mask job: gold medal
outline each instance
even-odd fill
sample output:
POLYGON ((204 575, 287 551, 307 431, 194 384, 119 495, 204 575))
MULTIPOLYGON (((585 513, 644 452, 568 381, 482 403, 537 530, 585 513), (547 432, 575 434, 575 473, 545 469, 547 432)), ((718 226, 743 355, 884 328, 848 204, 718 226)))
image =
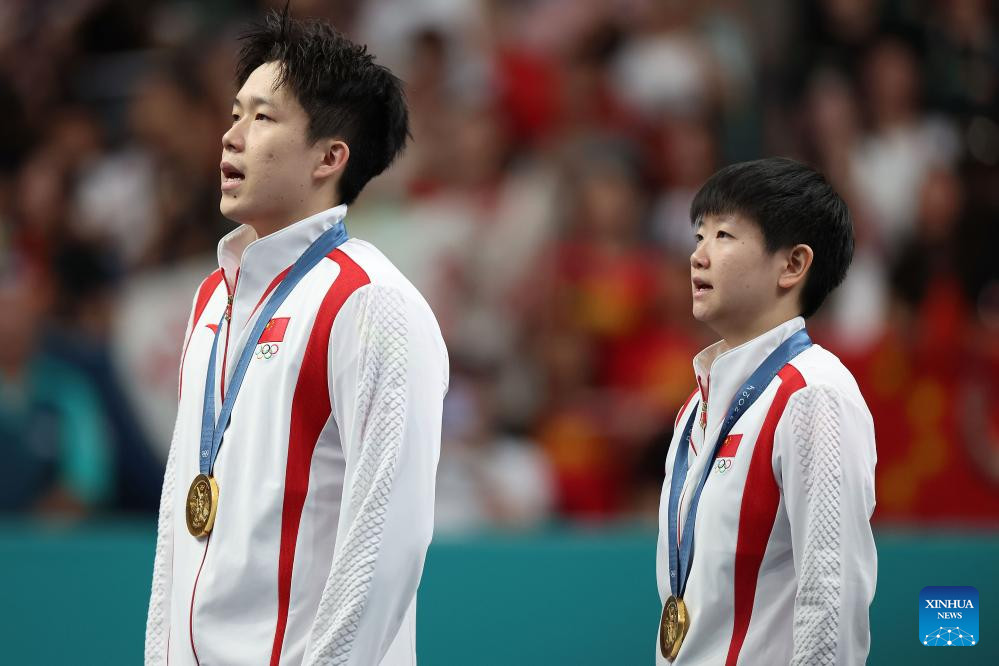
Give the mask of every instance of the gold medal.
POLYGON ((676 658, 689 627, 689 618, 684 601, 676 596, 671 595, 664 605, 661 618, 659 642, 662 655, 671 662, 676 658))
POLYGON ((214 477, 200 473, 191 484, 187 498, 186 513, 187 526, 191 534, 196 537, 200 537, 208 535, 212 529, 217 509, 219 494, 219 489, 214 477))

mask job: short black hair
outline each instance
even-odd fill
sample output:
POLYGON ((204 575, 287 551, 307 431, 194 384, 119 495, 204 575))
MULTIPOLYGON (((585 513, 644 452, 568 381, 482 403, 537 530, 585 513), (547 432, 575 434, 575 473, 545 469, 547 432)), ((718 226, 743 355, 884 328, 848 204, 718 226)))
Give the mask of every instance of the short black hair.
POLYGON ((237 88, 241 87, 256 68, 270 62, 278 62, 282 68, 278 85, 287 85, 309 117, 307 137, 310 142, 329 137, 339 137, 351 148, 350 157, 339 184, 341 203, 351 204, 370 180, 385 170, 402 151, 409 135, 408 114, 402 82, 385 67, 375 63, 366 46, 355 44, 328 23, 314 19, 299 20, 291 17, 287 8, 282 12, 271 10, 262 21, 241 36, 242 44, 236 70, 237 88))
POLYGON ((807 318, 817 311, 827 297, 844 279, 854 252, 854 234, 852 221, 847 205, 822 174, 800 162, 785 158, 766 158, 730 165, 715 173, 699 190, 690 207, 691 224, 695 224, 706 215, 738 214, 758 225, 762 231, 767 251, 771 253, 800 244, 807 244, 812 248, 814 256, 812 264, 806 276, 801 298, 802 315, 807 318))

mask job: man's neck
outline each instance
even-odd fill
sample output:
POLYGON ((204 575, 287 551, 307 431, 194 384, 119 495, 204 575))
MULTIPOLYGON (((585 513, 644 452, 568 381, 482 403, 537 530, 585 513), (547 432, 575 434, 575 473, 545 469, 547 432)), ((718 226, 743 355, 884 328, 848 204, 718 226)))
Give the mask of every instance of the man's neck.
POLYGON ((253 228, 256 233, 258 239, 264 238, 292 225, 299 221, 311 216, 311 213, 282 222, 253 221, 245 223, 253 228))
POLYGON ((258 238, 264 238, 292 225, 338 205, 339 203, 332 204, 316 204, 306 207, 298 211, 292 211, 282 214, 276 215, 271 219, 263 219, 245 222, 254 229, 258 238))
POLYGON ((248 222, 247 225, 253 228, 258 239, 266 237, 290 225, 292 223, 280 224, 268 224, 260 222, 248 222))

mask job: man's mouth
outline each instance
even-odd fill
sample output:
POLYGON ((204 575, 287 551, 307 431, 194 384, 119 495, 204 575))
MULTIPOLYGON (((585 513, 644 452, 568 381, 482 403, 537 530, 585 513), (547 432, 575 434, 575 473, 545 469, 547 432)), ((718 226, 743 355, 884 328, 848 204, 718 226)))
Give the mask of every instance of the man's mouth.
POLYGON ((245 178, 243 173, 228 162, 223 162, 220 164, 221 178, 221 186, 223 191, 227 191, 239 186, 245 178))
POLYGON ((706 281, 700 278, 693 278, 692 283, 694 294, 697 295, 703 294, 713 289, 712 285, 706 281))

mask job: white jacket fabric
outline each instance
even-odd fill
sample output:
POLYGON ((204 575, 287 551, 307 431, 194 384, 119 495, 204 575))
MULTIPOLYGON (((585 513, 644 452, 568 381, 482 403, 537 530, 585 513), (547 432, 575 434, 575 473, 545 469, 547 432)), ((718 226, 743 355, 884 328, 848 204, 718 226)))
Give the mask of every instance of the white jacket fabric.
MULTIPOLYGON (((771 352, 805 324, 799 316, 730 351, 717 342, 694 357, 694 368, 699 388, 679 413, 668 457, 660 506, 657 563, 658 590, 662 603, 673 593, 669 576, 668 509, 672 472, 678 446, 689 446, 688 471, 678 509, 678 525, 682 525, 689 509, 689 498, 706 465, 713 467, 701 495, 694 528, 693 561, 684 596, 691 625, 673 666, 815 664, 863 664, 869 651, 869 608, 876 587, 876 549, 869 520, 874 508, 875 441, 872 417, 853 377, 835 355, 815 344, 790 361, 737 422, 716 461, 703 452, 714 443, 735 393, 771 352), (678 441, 692 412, 695 417, 690 443, 678 441), (701 410, 706 402, 706 422, 702 429, 701 410)), ((670 664, 661 654, 656 636, 656 664, 670 664)))
POLYGON ((442 403, 448 382, 447 353, 434 315, 417 290, 370 244, 350 238, 309 271, 273 316, 274 330, 261 336, 265 343, 247 340, 262 304, 300 254, 327 229, 343 220, 347 207, 337 206, 259 240, 250 226, 241 226, 219 242, 219 270, 206 279, 196 295, 181 364, 179 408, 163 486, 145 648, 145 663, 183 666, 339 664, 397 666, 415 664, 415 596, 432 532, 436 467, 439 457, 442 403), (256 347, 213 468, 220 495, 214 527, 209 537, 193 538, 185 525, 185 504, 189 485, 197 473, 208 354, 232 292, 231 321, 222 321, 216 361, 215 402, 217 415, 242 346, 256 347))

